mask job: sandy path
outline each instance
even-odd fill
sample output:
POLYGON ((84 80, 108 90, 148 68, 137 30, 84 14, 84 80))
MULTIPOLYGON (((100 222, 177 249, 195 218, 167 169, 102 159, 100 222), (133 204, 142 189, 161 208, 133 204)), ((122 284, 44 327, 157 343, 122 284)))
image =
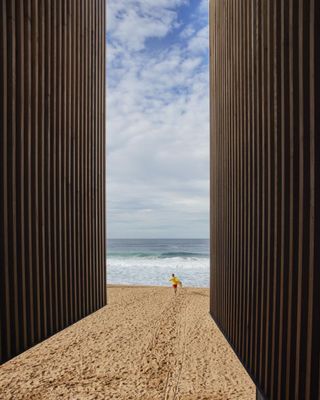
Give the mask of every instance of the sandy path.
POLYGON ((169 400, 188 399, 192 400, 199 399, 255 399, 254 386, 248 376, 208 314, 209 294, 207 289, 183 288, 175 298, 170 288, 142 287, 114 287, 108 289, 108 306, 89 316, 11 361, 0 367, 0 399, 153 399, 169 400))

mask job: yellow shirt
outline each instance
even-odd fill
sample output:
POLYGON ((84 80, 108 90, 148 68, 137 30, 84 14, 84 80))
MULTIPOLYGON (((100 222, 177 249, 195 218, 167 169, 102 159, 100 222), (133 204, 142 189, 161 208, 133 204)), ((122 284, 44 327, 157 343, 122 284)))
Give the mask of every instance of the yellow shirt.
POLYGON ((180 282, 179 278, 175 277, 173 277, 170 279, 170 283, 171 281, 173 285, 176 285, 180 283, 180 282))

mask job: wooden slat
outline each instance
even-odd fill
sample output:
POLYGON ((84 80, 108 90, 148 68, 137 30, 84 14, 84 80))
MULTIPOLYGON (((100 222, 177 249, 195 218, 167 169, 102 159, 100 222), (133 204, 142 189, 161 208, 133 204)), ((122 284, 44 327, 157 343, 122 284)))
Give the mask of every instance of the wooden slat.
POLYGON ((70 200, 70 214, 71 218, 70 227, 70 251, 73 268, 70 268, 72 277, 73 293, 73 298, 72 323, 78 319, 78 309, 77 305, 78 301, 78 289, 77 285, 78 279, 77 240, 72 239, 76 234, 76 205, 77 207, 76 198, 76 153, 77 148, 76 131, 76 113, 77 109, 76 92, 76 78, 77 80, 76 71, 77 73, 76 64, 77 56, 76 47, 74 44, 76 41, 76 15, 77 17, 75 0, 71 0, 70 5, 71 20, 70 55, 71 58, 70 63, 70 74, 69 76, 71 88, 70 98, 71 104, 71 114, 69 123, 70 125, 70 149, 71 163, 70 192, 71 193, 70 200))
MULTIPOLYGON (((16 210, 17 206, 16 191, 16 147, 17 141, 16 116, 16 86, 17 82, 16 77, 17 72, 16 61, 16 13, 14 2, 7 2, 7 10, 9 15, 8 22, 8 45, 7 49, 8 61, 8 92, 12 96, 8 96, 7 125, 8 132, 7 139, 8 181, 8 190, 7 196, 9 208, 8 212, 8 233, 9 237, 17 238, 17 219, 16 210)), ((10 312, 12 316, 10 320, 12 335, 12 345, 14 353, 19 351, 20 334, 20 330, 18 314, 18 302, 15 300, 18 298, 17 255, 17 240, 12 241, 8 241, 8 253, 11 264, 9 270, 9 279, 11 283, 10 300, 10 312)))
POLYGON ((45 246, 45 263, 47 266, 46 274, 47 296, 47 334, 50 335, 54 333, 54 324, 53 320, 54 316, 54 261, 51 256, 53 251, 51 206, 52 197, 51 193, 52 189, 51 168, 52 162, 52 150, 51 143, 52 131, 51 116, 52 86, 51 80, 52 66, 50 54, 53 48, 51 37, 52 29, 51 6, 51 2, 45 2, 45 21, 44 25, 45 37, 44 41, 45 45, 43 50, 45 55, 44 77, 44 92, 45 98, 44 107, 44 114, 47 118, 44 118, 44 131, 47 133, 44 136, 44 192, 45 201, 44 208, 44 219, 46 222, 45 236, 44 240, 45 246))
POLYGON ((73 134, 72 130, 73 126, 73 121, 72 106, 74 94, 72 92, 72 43, 73 16, 72 1, 68 0, 66 3, 66 61, 67 68, 66 75, 66 109, 67 107, 66 116, 66 226, 66 238, 65 240, 67 244, 66 249, 67 276, 69 295, 70 297, 68 301, 68 324, 75 322, 74 311, 75 302, 74 299, 75 284, 73 268, 71 266, 75 263, 74 259, 72 234, 73 214, 72 200, 73 200, 73 189, 72 185, 73 181, 72 170, 72 163, 73 143, 72 138, 73 134))
MULTIPOLYGON (((100 185, 102 193, 102 201, 101 208, 103 211, 103 218, 101 219, 102 227, 102 232, 100 240, 101 242, 101 254, 102 258, 100 262, 101 268, 101 274, 102 280, 105 284, 107 281, 106 276, 107 255, 107 251, 105 243, 107 242, 107 231, 106 227, 107 215, 106 211, 107 207, 106 182, 106 140, 107 135, 106 132, 106 125, 104 121, 106 121, 106 90, 107 86, 106 67, 106 33, 107 10, 106 12, 107 4, 104 0, 101 0, 101 16, 102 14, 101 22, 100 39, 102 48, 102 52, 100 52, 101 62, 101 74, 102 86, 100 95, 102 112, 101 117, 101 133, 100 135, 102 144, 101 149, 101 183, 100 185)), ((107 300, 107 293, 104 286, 100 286, 100 291, 102 288, 102 304, 106 304, 107 300)))
POLYGON ((24 124, 25 90, 24 74, 25 69, 24 38, 24 16, 23 9, 21 6, 17 11, 16 20, 17 18, 17 54, 17 71, 16 75, 17 83, 17 98, 21 99, 17 103, 17 163, 17 223, 19 227, 17 235, 17 260, 18 264, 19 294, 19 312, 21 320, 21 335, 22 347, 26 347, 28 342, 27 339, 27 318, 26 295, 26 271, 25 248, 26 243, 25 238, 25 220, 24 207, 25 185, 24 179, 25 163, 25 128, 24 124))
POLYGON ((13 351, 13 347, 11 335, 10 316, 10 292, 9 269, 9 256, 8 252, 9 246, 8 219, 8 156, 7 152, 8 146, 8 123, 7 119, 8 109, 8 50, 7 46, 8 40, 8 15, 7 2, 3 1, 1 4, 1 53, 3 62, 1 64, 1 85, 3 94, 0 98, 2 103, 1 112, 2 135, 1 136, 1 157, 2 161, 1 170, 2 197, 1 202, 2 206, 1 215, 1 235, 3 238, 3 245, 1 249, 1 293, 2 297, 1 308, 1 331, 2 349, 1 354, 3 358, 7 358, 12 357, 13 351))
POLYGON ((67 139, 68 135, 67 130, 67 117, 68 119, 67 96, 68 85, 67 76, 68 69, 67 60, 67 38, 68 34, 67 29, 68 23, 67 18, 67 1, 63 1, 61 7, 61 36, 62 40, 61 49, 61 81, 61 211, 61 227, 62 225, 61 234, 62 239, 61 248, 61 253, 62 265, 67 266, 62 270, 63 293, 63 324, 66 325, 70 324, 69 319, 70 309, 69 311, 70 301, 68 301, 69 293, 71 289, 68 277, 68 239, 67 230, 68 226, 67 209, 67 139))
MULTIPOLYGON (((39 261, 40 269, 39 273, 40 277, 40 296, 41 300, 40 307, 42 336, 48 336, 48 311, 49 307, 47 304, 48 299, 47 292, 47 270, 41 266, 46 265, 46 255, 45 234, 47 227, 47 222, 45 216, 45 143, 46 135, 39 134, 38 149, 39 156, 38 161, 38 166, 39 174, 38 178, 39 196, 39 261)), ((38 114, 38 126, 39 132, 45 132, 45 59, 45 6, 43 2, 39 2, 39 17, 39 77, 38 75, 39 83, 38 114)))

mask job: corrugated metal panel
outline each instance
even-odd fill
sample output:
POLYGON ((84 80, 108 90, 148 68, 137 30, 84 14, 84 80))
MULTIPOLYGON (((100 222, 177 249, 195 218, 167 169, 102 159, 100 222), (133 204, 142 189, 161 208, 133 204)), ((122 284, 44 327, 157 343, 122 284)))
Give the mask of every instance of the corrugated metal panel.
POLYGON ((211 105, 211 314, 263 394, 269 399, 319 399, 320 278, 319 235, 319 190, 320 184, 319 139, 319 3, 312 0, 211 0, 210 9, 211 105))
POLYGON ((1 273, 0 280, 1 329, 0 362, 5 361, 106 304, 105 277, 105 92, 105 0, 2 0, 0 6, 0 117, 1 163, 0 186, 1 273))

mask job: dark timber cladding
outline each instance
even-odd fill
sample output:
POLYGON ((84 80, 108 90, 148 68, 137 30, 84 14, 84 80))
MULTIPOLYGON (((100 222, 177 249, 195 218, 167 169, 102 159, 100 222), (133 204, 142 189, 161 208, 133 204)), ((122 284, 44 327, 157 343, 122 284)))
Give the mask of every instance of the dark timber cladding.
POLYGON ((26 349, 101 307, 106 303, 105 282, 105 87, 105 0, 0 0, 0 166, 0 258, 0 307, 1 313, 0 362, 4 362, 26 349))
POLYGON ((320 236, 319 159, 320 147, 319 116, 320 112, 319 61, 319 0, 210 0, 211 106, 211 314, 265 398, 283 400, 320 399, 319 353, 320 339, 320 271, 319 240, 320 236))

